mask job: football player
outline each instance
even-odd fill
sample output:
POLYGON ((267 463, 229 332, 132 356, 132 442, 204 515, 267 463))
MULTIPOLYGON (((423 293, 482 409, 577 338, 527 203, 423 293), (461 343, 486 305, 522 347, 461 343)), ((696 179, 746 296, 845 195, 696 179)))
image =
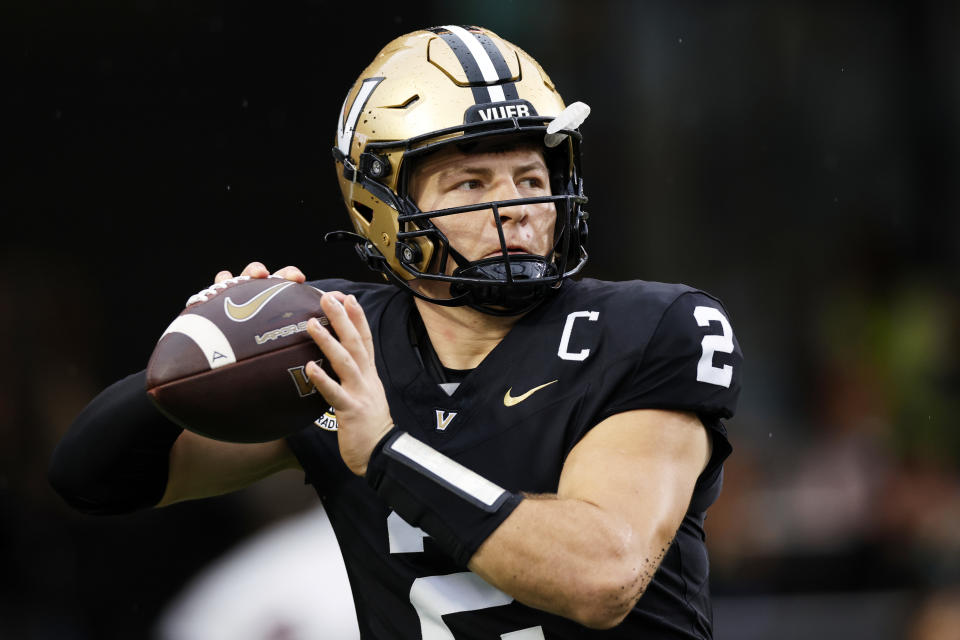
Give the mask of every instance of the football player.
MULTIPOLYGON (((581 171, 579 128, 590 110, 583 103, 564 104, 547 74, 527 53, 486 29, 450 25, 406 34, 386 46, 350 89, 337 122, 334 151, 336 173, 354 229, 327 237, 354 242, 361 258, 389 282, 369 285, 339 280, 315 280, 337 340, 314 319, 308 329, 339 379, 307 362, 308 376, 331 408, 282 441, 242 445, 212 441, 168 423, 147 401, 141 373, 118 383, 96 398, 72 426, 54 457, 50 479, 71 504, 91 512, 116 512, 230 492, 280 469, 301 468, 324 503, 345 558, 362 637, 388 639, 709 638, 713 635, 703 517, 721 490, 723 462, 731 451, 723 422, 733 414, 739 391, 741 354, 725 309, 716 298, 687 286, 640 281, 572 280, 586 262, 587 218, 581 171)), ((265 277, 265 266, 252 262, 243 275, 265 277)), ((288 266, 280 275, 303 282, 301 271, 288 266)))

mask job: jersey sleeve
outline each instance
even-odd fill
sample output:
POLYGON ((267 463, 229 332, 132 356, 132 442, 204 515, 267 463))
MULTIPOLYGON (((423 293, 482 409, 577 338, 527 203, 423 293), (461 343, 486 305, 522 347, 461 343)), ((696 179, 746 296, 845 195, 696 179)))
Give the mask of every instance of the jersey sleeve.
POLYGON ((689 291, 680 295, 667 307, 632 371, 620 384, 607 413, 612 414, 634 409, 649 408, 692 411, 709 420, 729 418, 734 414, 740 390, 742 354, 725 309, 719 301, 701 292, 689 291))
POLYGON ((149 399, 145 390, 146 376, 143 370, 111 385, 90 402, 75 419, 55 449, 48 468, 48 481, 69 505, 84 513, 102 515, 119 514, 153 506, 161 500, 166 488, 169 469, 169 451, 183 430, 162 415, 149 399))

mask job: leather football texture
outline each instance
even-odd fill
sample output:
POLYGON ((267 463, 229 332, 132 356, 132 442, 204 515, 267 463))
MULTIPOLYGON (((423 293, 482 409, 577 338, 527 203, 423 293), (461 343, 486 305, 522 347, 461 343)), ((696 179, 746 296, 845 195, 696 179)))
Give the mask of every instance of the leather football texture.
POLYGON ((248 443, 275 440, 310 425, 330 407, 309 381, 304 370, 308 361, 316 361, 332 376, 332 371, 306 330, 307 320, 316 316, 323 325, 330 326, 320 307, 322 292, 311 286, 274 277, 255 279, 240 277, 213 286, 190 298, 187 306, 174 320, 160 338, 148 363, 146 375, 148 395, 163 413, 186 429, 217 440, 248 443))

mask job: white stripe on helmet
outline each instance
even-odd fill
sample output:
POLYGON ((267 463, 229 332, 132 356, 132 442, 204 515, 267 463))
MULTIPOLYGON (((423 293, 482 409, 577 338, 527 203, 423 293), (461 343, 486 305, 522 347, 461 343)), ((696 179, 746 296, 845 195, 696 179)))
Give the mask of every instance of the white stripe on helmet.
MULTIPOLYGON (((489 55, 480 41, 467 30, 455 25, 447 25, 443 27, 458 37, 465 45, 477 63, 485 82, 499 82, 500 78, 489 55)), ((503 89, 500 85, 492 85, 488 87, 491 102, 500 102, 505 100, 503 89)))

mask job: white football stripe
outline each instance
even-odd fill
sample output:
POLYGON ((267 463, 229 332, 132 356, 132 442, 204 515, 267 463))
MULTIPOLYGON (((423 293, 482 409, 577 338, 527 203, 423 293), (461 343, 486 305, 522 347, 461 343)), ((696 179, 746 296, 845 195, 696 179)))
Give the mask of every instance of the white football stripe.
POLYGON ((203 352, 211 369, 217 368, 236 362, 236 358, 231 346, 225 335, 211 320, 196 314, 185 314, 177 317, 165 331, 161 337, 171 333, 180 333, 191 339, 203 352))
POLYGON ((488 506, 493 506, 506 491, 502 488, 466 467, 451 459, 410 435, 404 432, 388 445, 391 450, 434 474, 446 482, 488 506))

